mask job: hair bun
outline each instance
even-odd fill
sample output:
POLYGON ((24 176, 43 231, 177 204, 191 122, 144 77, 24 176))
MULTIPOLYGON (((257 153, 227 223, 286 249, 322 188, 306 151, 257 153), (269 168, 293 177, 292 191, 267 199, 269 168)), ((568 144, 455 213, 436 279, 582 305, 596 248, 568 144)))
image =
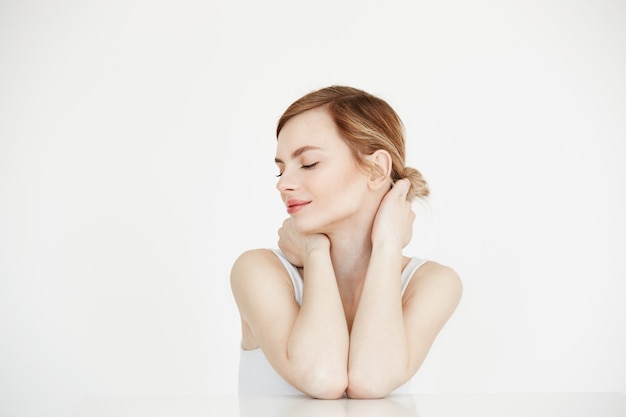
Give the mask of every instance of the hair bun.
POLYGON ((416 169, 411 167, 405 167, 401 177, 410 180, 410 188, 406 198, 411 201, 415 198, 426 198, 429 194, 429 189, 427 183, 420 172, 416 169))

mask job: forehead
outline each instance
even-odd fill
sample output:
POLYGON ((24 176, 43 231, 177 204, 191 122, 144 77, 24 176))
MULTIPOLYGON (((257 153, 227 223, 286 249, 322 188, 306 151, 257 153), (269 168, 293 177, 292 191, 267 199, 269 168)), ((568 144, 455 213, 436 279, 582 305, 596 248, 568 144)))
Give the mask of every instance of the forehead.
POLYGON ((347 146, 341 138, 331 117, 325 109, 321 108, 316 108, 304 112, 290 119, 283 127, 278 135, 276 156, 281 159, 288 158, 293 151, 304 146, 310 146, 317 147, 323 150, 335 151, 347 146))

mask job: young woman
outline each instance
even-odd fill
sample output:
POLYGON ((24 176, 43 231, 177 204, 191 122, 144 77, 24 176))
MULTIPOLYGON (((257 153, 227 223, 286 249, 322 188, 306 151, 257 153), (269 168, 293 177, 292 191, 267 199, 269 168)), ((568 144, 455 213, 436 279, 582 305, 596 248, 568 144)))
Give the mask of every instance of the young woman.
POLYGON ((461 280, 453 270, 436 262, 403 256, 403 249, 411 240, 414 217, 411 200, 429 195, 427 186, 419 171, 405 166, 405 142, 402 121, 385 101, 352 87, 332 86, 305 95, 287 109, 278 122, 276 164, 279 170, 277 188, 289 215, 278 232, 280 250, 258 249, 245 252, 234 263, 231 274, 232 290, 241 315, 242 335, 239 387, 241 394, 278 394, 303 393, 316 398, 380 398, 392 393, 410 392, 410 381, 422 363, 438 333, 456 308, 462 293, 461 280))

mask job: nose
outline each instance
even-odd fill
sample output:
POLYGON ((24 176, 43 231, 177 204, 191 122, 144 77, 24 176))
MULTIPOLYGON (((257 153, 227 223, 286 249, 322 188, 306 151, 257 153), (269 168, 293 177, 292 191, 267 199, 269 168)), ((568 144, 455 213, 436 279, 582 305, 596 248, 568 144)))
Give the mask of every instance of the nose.
POLYGON ((297 186, 294 176, 286 169, 284 169, 277 182, 276 186, 277 190, 283 193, 295 190, 297 186))

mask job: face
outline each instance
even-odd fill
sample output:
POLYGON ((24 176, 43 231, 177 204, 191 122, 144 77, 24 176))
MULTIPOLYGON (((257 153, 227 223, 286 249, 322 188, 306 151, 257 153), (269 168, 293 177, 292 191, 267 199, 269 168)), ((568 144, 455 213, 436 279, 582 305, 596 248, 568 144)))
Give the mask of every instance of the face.
POLYGON ((339 135, 330 115, 322 108, 307 111, 296 116, 288 121, 281 130, 277 142, 276 163, 280 172, 277 188, 298 231, 305 233, 330 233, 335 229, 358 221, 359 209, 367 194, 368 176, 354 158, 349 147, 339 135))

